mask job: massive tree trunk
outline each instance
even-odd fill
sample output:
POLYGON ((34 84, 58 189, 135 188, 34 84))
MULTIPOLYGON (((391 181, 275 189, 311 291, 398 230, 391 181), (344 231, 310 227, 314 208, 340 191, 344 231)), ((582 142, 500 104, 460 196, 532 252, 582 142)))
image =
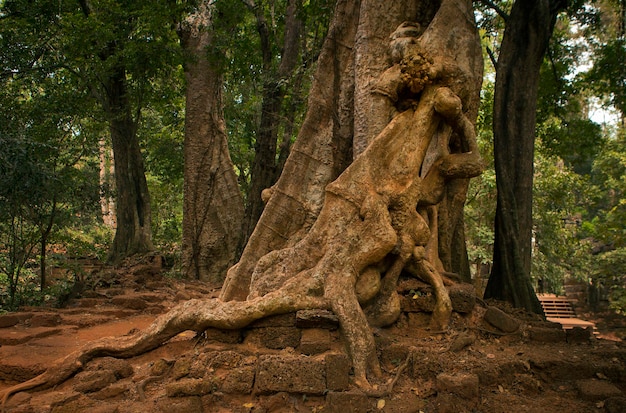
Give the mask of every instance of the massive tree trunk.
POLYGON ((35 379, 0 393, 4 397, 20 390, 53 385, 72 374, 89 359, 103 354, 128 357, 155 347, 184 329, 201 332, 210 327, 239 328, 259 318, 304 309, 330 309, 336 314, 352 360, 355 384, 370 394, 384 393, 386 386, 372 386, 369 381, 381 373, 371 326, 385 326, 395 322, 400 313, 397 283, 402 270, 431 283, 436 302, 430 327, 437 332, 447 327, 452 307, 439 266, 437 208, 457 181, 479 175, 484 167, 477 149, 473 120, 468 117, 478 98, 479 83, 475 65, 482 60, 470 0, 443 0, 432 20, 422 19, 415 1, 394 2, 339 0, 330 32, 323 49, 310 98, 308 115, 279 181, 267 195, 269 201, 239 263, 230 270, 220 299, 190 301, 161 316, 146 331, 138 332, 118 342, 107 339, 85 347, 35 379), (364 26, 376 22, 377 15, 381 20, 380 36, 371 39, 391 46, 395 59, 379 67, 376 79, 372 75, 370 93, 361 98, 379 100, 369 112, 382 127, 350 164, 355 108, 355 85, 360 73, 355 40, 361 28, 361 40, 369 36, 364 26), (423 24, 400 24, 407 20, 423 24))
POLYGON ((540 68, 559 12, 566 6, 566 0, 518 0, 514 4, 505 27, 505 32, 497 64, 494 109, 494 147, 497 190, 497 198, 493 265, 484 298, 494 298, 507 301, 518 307, 542 314, 542 310, 531 284, 532 193, 536 110, 540 68))
POLYGON ((116 232, 109 256, 110 261, 117 262, 128 256, 139 253, 145 253, 153 250, 151 226, 151 215, 150 198, 147 185, 143 160, 137 136, 137 122, 132 113, 128 95, 125 70, 120 66, 104 83, 105 95, 103 104, 108 117, 114 157, 116 192, 116 232))
POLYGON ((211 45, 211 7, 204 1, 197 11, 181 24, 180 35, 183 48, 190 59, 185 63, 186 89, 186 106, 184 156, 184 193, 182 263, 184 276, 211 282, 222 282, 229 267, 235 263, 243 214, 243 200, 237 184, 237 177, 229 154, 222 110, 222 78, 218 69, 209 62, 207 54, 211 45))

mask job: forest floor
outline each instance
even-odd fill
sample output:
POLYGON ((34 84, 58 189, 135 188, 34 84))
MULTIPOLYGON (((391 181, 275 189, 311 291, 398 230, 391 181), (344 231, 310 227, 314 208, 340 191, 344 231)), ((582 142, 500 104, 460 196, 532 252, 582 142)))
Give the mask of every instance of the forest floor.
MULTIPOLYGON (((586 319, 597 322, 597 335, 582 331, 566 334, 559 326, 496 303, 482 303, 479 299, 471 312, 454 313, 451 328, 442 334, 428 331, 428 313, 406 312, 395 326, 374 331, 383 373, 374 385, 392 387, 391 393, 369 398, 351 384, 348 358, 331 315, 289 315, 263 320, 239 332, 210 331, 201 336, 187 330, 155 350, 127 360, 100 358, 87 364, 84 370, 60 385, 47 390, 16 393, 4 406, 7 412, 93 412, 97 413, 130 412, 395 412, 399 413, 422 412, 526 412, 549 413, 626 412, 626 319, 610 314, 586 314, 586 319), (500 308, 520 326, 508 334, 483 320, 487 308, 500 308)), ((158 263, 136 262, 129 266, 95 272, 64 308, 23 308, 19 312, 0 315, 0 390, 40 374, 57 359, 77 350, 85 343, 105 336, 121 336, 147 326, 159 315, 186 299, 216 297, 220 290, 201 283, 162 277, 158 263)))

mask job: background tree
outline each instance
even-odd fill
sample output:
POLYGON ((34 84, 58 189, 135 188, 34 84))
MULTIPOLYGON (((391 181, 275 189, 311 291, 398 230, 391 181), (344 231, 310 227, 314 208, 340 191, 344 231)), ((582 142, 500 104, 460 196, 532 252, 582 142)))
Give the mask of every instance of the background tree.
POLYGON ((188 58, 185 66, 186 88, 185 149, 185 172, 182 255, 183 273, 186 277, 219 283, 223 280, 226 270, 234 263, 241 236, 241 228, 243 217, 243 202, 232 162, 229 155, 223 112, 222 91, 223 85, 222 76, 224 59, 210 53, 215 33, 214 25, 221 24, 233 29, 232 21, 215 22, 215 16, 221 16, 223 20, 234 17, 232 11, 221 9, 228 6, 211 4, 207 1, 200 4, 198 8, 181 23, 179 32, 183 49, 188 58))
POLYGON ((531 261, 533 164, 537 97, 540 69, 558 14, 567 4, 563 1, 533 1, 515 1, 506 23, 506 27, 496 67, 496 84, 494 102, 494 153, 498 196, 497 200, 493 266, 484 297, 501 299, 535 312, 542 313, 541 308, 530 281, 531 261))

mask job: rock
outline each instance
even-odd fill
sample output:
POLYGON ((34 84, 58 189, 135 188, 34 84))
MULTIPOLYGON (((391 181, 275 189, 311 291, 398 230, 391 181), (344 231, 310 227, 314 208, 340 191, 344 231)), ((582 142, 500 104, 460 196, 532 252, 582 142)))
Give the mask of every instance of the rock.
POLYGON ((370 403, 368 398, 365 394, 358 392, 329 392, 326 396, 326 400, 324 412, 333 413, 362 412, 370 411, 370 403))
POLYGON ((107 370, 112 371, 117 380, 132 376, 134 372, 132 365, 128 361, 111 357, 103 357, 105 358, 100 358, 93 361, 89 364, 86 370, 96 371, 99 370, 107 370))
POLYGON ((161 358, 152 363, 150 367, 150 375, 153 376, 161 376, 165 374, 170 368, 174 362, 173 361, 169 361, 162 358, 161 358))
POLYGON ((307 355, 319 354, 329 350, 331 339, 329 330, 316 328, 314 329, 302 329, 299 347, 300 352, 307 355))
POLYGON ((576 381, 576 386, 582 398, 591 401, 599 401, 614 397, 618 397, 623 396, 622 392, 615 386, 611 382, 593 379, 588 379, 586 380, 580 380, 576 381))
POLYGON ((73 387, 75 391, 82 393, 90 393, 98 391, 106 387, 110 384, 115 382, 116 378, 113 372, 108 370, 103 371, 84 371, 77 374, 74 378, 75 383, 73 387))
POLYGON ((477 374, 463 373, 456 374, 440 373, 436 379, 436 387, 439 393, 449 393, 454 394, 464 399, 469 400, 478 399, 479 393, 479 379, 477 374))
POLYGON ((288 393, 284 392, 280 392, 275 394, 267 396, 259 399, 259 403, 258 407, 255 407, 253 411, 256 412, 258 408, 259 412, 268 413, 291 413, 296 411, 293 401, 288 393))
POLYGON ((292 393, 317 394, 322 395, 326 389, 326 373, 324 363, 309 357, 301 356, 264 355, 259 358, 259 365, 256 380, 256 390, 261 393, 278 392, 284 391, 292 393))
POLYGON ((529 336, 531 340, 544 343, 557 343, 564 342, 566 338, 566 334, 564 330, 560 328, 549 328, 533 327, 528 330, 529 336))
POLYGON ((449 350, 453 352, 458 352, 471 345, 475 342, 476 339, 474 335, 466 332, 462 332, 453 340, 450 346, 449 350))
POLYGON ((520 325, 519 321, 496 307, 489 306, 483 317, 483 319, 493 326, 506 333, 511 333, 515 332, 519 329, 520 325))
POLYGON ((90 395, 93 398, 99 400, 105 400, 113 398, 124 394, 128 391, 128 387, 125 385, 114 383, 90 395))
POLYGON ((610 397, 605 401, 604 406, 606 413, 621 413, 626 412, 626 397, 610 397))
POLYGON ((124 308, 134 310, 143 310, 148 306, 145 300, 141 298, 132 296, 118 296, 114 297, 110 300, 113 305, 124 308))
POLYGON ((3 314, 1 315, 0 316, 0 328, 4 328, 11 327, 19 323, 20 320, 16 315, 12 314, 3 314))
POLYGON ((171 372, 172 378, 176 380, 189 375, 192 368, 193 361, 191 357, 181 357, 175 361, 174 365, 171 372))

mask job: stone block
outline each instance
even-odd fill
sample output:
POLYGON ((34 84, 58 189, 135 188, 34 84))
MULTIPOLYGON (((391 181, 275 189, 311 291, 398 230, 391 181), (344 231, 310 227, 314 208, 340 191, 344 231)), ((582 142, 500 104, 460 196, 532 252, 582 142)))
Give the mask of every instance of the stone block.
POLYGON ((578 343, 587 343, 591 339, 592 331, 591 327, 587 328, 577 327, 565 330, 566 336, 566 341, 571 344, 578 343))
POLYGON ((333 391, 343 391, 348 389, 350 383, 349 376, 351 369, 351 362, 346 354, 338 353, 330 353, 325 356, 326 378, 326 389, 333 391))
POLYGON ((474 309, 476 302, 476 296, 474 288, 471 284, 460 283, 452 285, 448 288, 453 310, 459 313, 470 313, 474 309))
POLYGON ((191 397, 173 398, 165 398, 158 400, 157 405, 160 412, 167 413, 202 413, 203 411, 202 403, 201 398, 196 396, 191 397))
POLYGON ((255 367, 251 366, 230 369, 228 372, 220 381, 220 390, 225 393, 251 394, 253 388, 255 377, 255 367))
POLYGON ((370 402, 367 396, 360 392, 329 392, 326 396, 326 400, 324 410, 325 413, 337 413, 360 412, 366 412, 370 411, 370 402))
POLYGON ((278 392, 283 391, 293 393, 316 394, 323 394, 326 389, 326 373, 324 363, 320 363, 319 359, 314 359, 310 357, 302 356, 265 355, 260 357, 258 370, 256 378, 256 390, 261 393, 278 392))
POLYGON ((483 319, 493 326, 506 333, 512 333, 517 331, 520 326, 520 322, 516 319, 496 307, 490 306, 484 314, 483 319))
POLYGON ((167 397, 174 397, 199 396, 211 393, 216 389, 217 385, 216 381, 209 379, 204 379, 187 378, 172 382, 167 383, 165 387, 167 397))
POLYGON ((59 314, 45 313, 37 314, 32 316, 29 322, 31 327, 53 327, 61 324, 61 317, 59 314))
POLYGON ((226 330, 220 329, 210 328, 205 331, 204 335, 207 342, 217 342, 227 344, 238 344, 242 342, 243 338, 241 330, 226 330))
POLYGON ((246 337, 246 341, 254 343, 258 343, 269 349, 284 349, 288 347, 295 348, 299 347, 301 332, 298 328, 292 327, 265 327, 263 328, 255 328, 249 331, 246 337))
POLYGON ((317 329, 305 329, 301 331, 301 335, 299 348, 301 353, 308 355, 319 354, 329 350, 331 339, 329 331, 325 329, 317 329))
POLYGON ((318 309, 312 310, 301 310, 296 313, 296 327, 301 328, 320 328, 334 330, 339 327, 339 322, 337 316, 333 313, 331 311, 318 309))

